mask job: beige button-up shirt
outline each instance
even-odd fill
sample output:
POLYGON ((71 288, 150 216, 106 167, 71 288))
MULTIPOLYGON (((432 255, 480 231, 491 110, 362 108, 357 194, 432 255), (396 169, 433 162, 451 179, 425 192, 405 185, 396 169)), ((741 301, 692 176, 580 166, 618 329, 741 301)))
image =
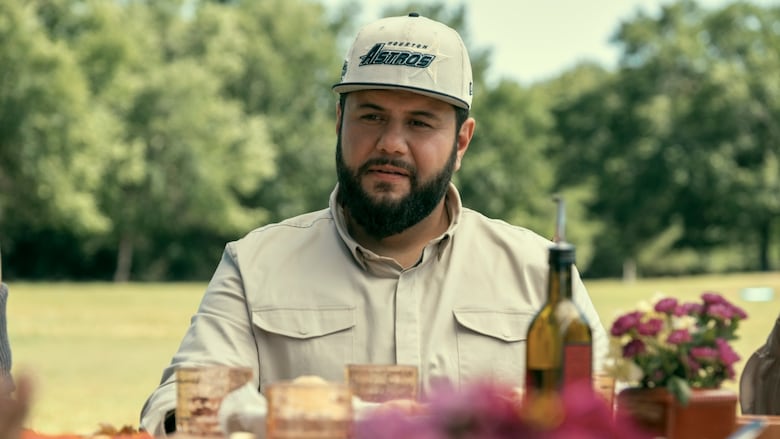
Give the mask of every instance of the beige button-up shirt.
MULTIPOLYGON (((533 315, 545 304, 550 241, 530 231, 464 208, 456 188, 451 184, 446 203, 452 221, 446 232, 426 245, 420 262, 405 270, 397 262, 367 250, 350 237, 341 207, 336 202, 337 187, 331 194, 329 208, 258 228, 239 240, 229 243, 187 332, 169 367, 164 370, 160 387, 150 396, 142 412, 141 426, 154 434, 162 434, 163 417, 175 407, 175 367, 186 364, 222 364, 252 367, 256 386, 262 391, 271 383, 304 375, 317 375, 328 380, 343 381, 347 363, 411 364, 419 367, 422 388, 425 392, 435 380, 445 379, 458 383, 478 377, 492 376, 521 387, 524 380, 525 336, 533 315)), ((594 366, 597 370, 607 349, 607 335, 577 273, 574 277, 574 299, 593 328, 594 366)))

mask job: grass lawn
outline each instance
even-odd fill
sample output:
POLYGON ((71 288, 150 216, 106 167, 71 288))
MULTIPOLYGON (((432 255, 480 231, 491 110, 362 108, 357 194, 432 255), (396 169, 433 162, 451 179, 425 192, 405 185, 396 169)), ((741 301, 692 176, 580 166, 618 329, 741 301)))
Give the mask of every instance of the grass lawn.
MULTIPOLYGON (((156 387, 162 371, 177 348, 204 291, 205 283, 137 284, 84 283, 12 283, 8 306, 10 339, 13 347, 14 373, 27 370, 36 380, 36 398, 28 426, 42 433, 93 433, 102 421, 118 427, 125 425, 137 426, 140 409, 148 394, 156 387)), ((638 301, 652 298, 657 291, 686 300, 695 300, 703 290, 718 291, 746 310, 750 316, 740 329, 740 337, 735 347, 744 360, 763 343, 780 311, 780 273, 647 279, 630 284, 603 280, 585 282, 604 323, 608 327, 617 313, 633 309, 638 301), (739 299, 739 292, 743 287, 767 286, 774 288, 776 295, 772 302, 746 302, 739 299)), ((735 381, 727 386, 737 388, 735 381)))

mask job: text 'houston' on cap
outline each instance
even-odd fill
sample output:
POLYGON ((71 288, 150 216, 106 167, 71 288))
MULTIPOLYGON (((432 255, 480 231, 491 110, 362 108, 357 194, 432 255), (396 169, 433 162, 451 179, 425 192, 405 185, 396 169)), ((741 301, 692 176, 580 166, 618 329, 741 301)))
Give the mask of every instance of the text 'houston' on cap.
POLYGON ((407 16, 387 17, 362 27, 347 53, 342 70, 341 81, 333 86, 334 91, 340 93, 370 89, 404 89, 439 99, 468 110, 472 101, 472 70, 467 50, 459 34, 453 29, 442 23, 420 16, 416 13, 411 13, 407 16))

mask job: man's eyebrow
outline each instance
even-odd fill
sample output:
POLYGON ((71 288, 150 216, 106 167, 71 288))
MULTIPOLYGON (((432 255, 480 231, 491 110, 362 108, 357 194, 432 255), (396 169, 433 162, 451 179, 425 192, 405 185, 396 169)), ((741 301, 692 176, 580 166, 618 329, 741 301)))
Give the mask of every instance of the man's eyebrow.
POLYGON ((374 103, 366 102, 367 103, 362 103, 358 105, 359 110, 360 109, 370 109, 380 111, 384 111, 385 109, 379 105, 374 103))
MULTIPOLYGON (((434 112, 429 111, 425 110, 414 110, 410 112, 410 114, 417 117, 422 117, 436 120, 440 119, 439 115, 434 112)), ((365 102, 358 105, 358 109, 367 109, 379 111, 385 111, 385 108, 377 104, 369 102, 365 102)))
POLYGON ((415 116, 438 120, 440 119, 439 115, 436 113, 423 110, 415 110, 417 111, 412 111, 411 114, 415 116))

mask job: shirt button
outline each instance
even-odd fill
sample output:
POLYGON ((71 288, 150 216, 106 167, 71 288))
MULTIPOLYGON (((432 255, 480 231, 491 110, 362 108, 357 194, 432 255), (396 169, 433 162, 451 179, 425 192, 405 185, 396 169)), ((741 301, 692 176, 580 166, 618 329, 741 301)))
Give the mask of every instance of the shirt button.
POLYGON ((309 333, 309 331, 308 330, 304 328, 301 328, 297 330, 300 335, 305 335, 309 333))

